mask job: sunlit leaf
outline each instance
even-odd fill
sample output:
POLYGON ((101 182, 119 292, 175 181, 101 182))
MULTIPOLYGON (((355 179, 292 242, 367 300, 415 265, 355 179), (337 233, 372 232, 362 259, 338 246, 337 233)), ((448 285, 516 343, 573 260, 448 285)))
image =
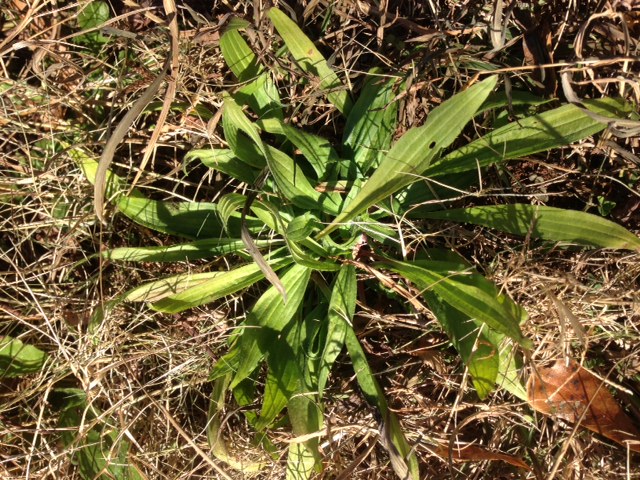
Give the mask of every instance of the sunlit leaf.
POLYGON ((455 95, 433 110, 423 126, 410 129, 396 142, 375 171, 356 196, 333 222, 321 232, 319 236, 326 235, 342 223, 346 222, 376 203, 419 179, 421 175, 442 150, 446 148, 457 138, 464 127, 471 119, 497 83, 497 77, 491 77, 455 95))
POLYGON ((321 88, 331 103, 344 114, 348 114, 352 104, 346 88, 313 43, 291 19, 276 7, 269 9, 268 15, 293 57, 304 71, 319 78, 321 88))
POLYGON ((544 206, 536 206, 524 204, 490 206, 445 210, 423 214, 427 218, 449 220, 472 223, 523 236, 530 235, 534 238, 540 238, 545 240, 574 243, 586 246, 592 246, 606 248, 640 250, 640 238, 627 230, 623 227, 601 217, 583 212, 544 206))

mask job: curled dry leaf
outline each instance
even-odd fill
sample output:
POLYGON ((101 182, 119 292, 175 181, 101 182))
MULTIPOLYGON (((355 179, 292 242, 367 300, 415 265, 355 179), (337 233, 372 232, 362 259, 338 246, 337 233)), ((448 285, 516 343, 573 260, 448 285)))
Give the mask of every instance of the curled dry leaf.
POLYGON ((537 368, 530 377, 527 384, 527 395, 532 408, 541 413, 556 416, 572 423, 581 422, 579 424, 637 452, 640 452, 640 431, 607 389, 602 380, 572 360, 567 361, 559 359, 552 366, 537 368))
POLYGON ((499 452, 490 451, 480 446, 474 445, 455 446, 450 450, 447 445, 441 444, 434 449, 434 453, 446 460, 450 458, 454 461, 458 462, 496 460, 503 461, 511 465, 530 471, 531 469, 524 461, 521 457, 499 452))

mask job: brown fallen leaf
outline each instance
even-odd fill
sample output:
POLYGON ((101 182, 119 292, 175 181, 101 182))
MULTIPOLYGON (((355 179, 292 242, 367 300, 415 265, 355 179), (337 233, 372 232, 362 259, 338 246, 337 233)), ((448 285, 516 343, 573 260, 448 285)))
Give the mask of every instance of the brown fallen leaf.
POLYGON ((640 452, 640 431, 626 414, 599 378, 572 360, 567 361, 559 359, 552 366, 536 368, 527 383, 527 397, 533 409, 547 415, 553 415, 572 423, 580 422, 580 425, 598 433, 622 445, 627 446, 633 451, 640 452))
MULTIPOLYGON (((451 450, 451 459, 458 462, 473 461, 496 460, 503 461, 511 465, 530 471, 532 469, 520 457, 504 453, 491 451, 476 445, 466 445, 464 446, 454 446, 451 450)), ((444 459, 448 459, 450 451, 448 445, 441 444, 434 448, 434 453, 444 459)))

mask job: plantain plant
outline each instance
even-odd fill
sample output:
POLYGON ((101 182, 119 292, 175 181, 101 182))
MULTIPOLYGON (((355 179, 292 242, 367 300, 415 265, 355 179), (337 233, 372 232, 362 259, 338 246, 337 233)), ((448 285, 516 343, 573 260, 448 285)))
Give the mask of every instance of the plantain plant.
MULTIPOLYGON (((287 419, 296 438, 288 450, 287 478, 307 478, 322 468, 317 436, 308 435, 323 429, 323 396, 333 364, 343 350, 348 353, 364 397, 379 410, 392 465, 400 477, 419 478, 418 463, 365 356, 352 321, 357 310, 359 273, 378 280, 380 289, 401 297, 408 312, 432 311, 467 367, 477 394, 482 399, 498 386, 524 399, 525 393, 518 376, 518 349, 530 349, 533 343, 520 332, 527 313, 458 254, 442 249, 408 249, 403 235, 408 227, 443 220, 474 224, 533 239, 594 247, 640 249, 640 239, 614 223, 587 213, 526 204, 510 204, 449 209, 443 201, 474 185, 478 170, 584 139, 607 127, 584 109, 569 104, 550 109, 539 99, 515 92, 510 99, 496 92, 499 77, 491 75, 453 96, 431 111, 425 124, 410 129, 394 142, 401 80, 373 70, 359 90, 357 100, 299 27, 281 11, 272 7, 268 16, 283 42, 280 54, 293 60, 300 72, 345 119, 341 143, 335 144, 288 122, 295 105, 284 107, 278 91, 295 77, 263 66, 243 36, 250 24, 238 19, 231 20, 219 43, 226 63, 241 87, 223 94, 222 125, 228 148, 191 150, 184 161, 198 161, 248 187, 249 194, 227 191, 215 202, 167 202, 149 199, 138 189, 128 194, 125 183, 110 172, 107 195, 122 213, 141 225, 190 240, 186 243, 165 247, 119 248, 103 253, 110 260, 171 262, 223 256, 239 256, 245 261, 228 271, 176 275, 138 286, 120 300, 148 302, 156 311, 174 313, 244 292, 254 284, 263 292, 230 338, 228 351, 214 366, 209 377, 214 384, 208 431, 213 454, 245 472, 262 468, 262 462, 243 463, 228 450, 220 431, 220 415, 230 392, 241 407, 255 401, 257 379, 265 381, 260 414, 247 412, 247 420, 260 433, 287 419), (492 124, 511 104, 522 105, 517 119, 492 129, 492 124), (486 134, 464 144, 461 132, 472 121, 482 126, 486 134)), ((630 111, 621 99, 585 101, 585 109, 613 119, 630 111)), ((95 178, 96 162, 77 148, 73 154, 90 180, 95 178)), ((268 437, 262 434, 263 444, 269 449, 268 437)))

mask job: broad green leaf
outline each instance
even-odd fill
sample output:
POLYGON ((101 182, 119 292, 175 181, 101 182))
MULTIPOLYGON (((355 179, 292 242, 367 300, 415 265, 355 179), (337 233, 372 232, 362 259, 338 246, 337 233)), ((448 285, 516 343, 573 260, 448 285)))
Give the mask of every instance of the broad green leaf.
POLYGON ((357 281, 355 267, 350 265, 343 265, 333 285, 328 314, 328 323, 326 339, 320 362, 318 377, 318 390, 321 397, 333 364, 343 348, 347 329, 351 323, 355 312, 357 291, 357 281))
POLYGON ((254 371, 267 351, 268 347, 296 313, 304 297, 311 270, 303 266, 295 264, 282 276, 281 280, 288 294, 288 300, 285 305, 283 298, 274 287, 269 288, 260 298, 254 307, 249 311, 236 347, 239 351, 239 364, 231 385, 231 389, 254 371))
POLYGON ((184 158, 186 162, 196 159, 201 161, 204 165, 212 169, 219 171, 248 184, 253 184, 259 176, 260 171, 245 163, 239 158, 229 149, 200 149, 198 150, 192 150, 186 154, 184 158))
POLYGON ((528 399, 521 377, 522 363, 522 356, 512 341, 501 334, 494 331, 488 330, 484 333, 491 343, 498 346, 499 354, 499 369, 496 381, 497 386, 504 389, 513 395, 526 402, 528 399))
MULTIPOLYGON (((199 240, 171 246, 145 247, 123 247, 111 249, 102 253, 103 258, 113 261, 122 261, 167 262, 190 261, 205 258, 211 258, 239 252, 244 250, 245 246, 241 239, 228 238, 199 240)), ((254 240, 258 248, 277 246, 280 240, 254 240)))
MULTIPOLYGON (((264 275, 256 263, 251 263, 222 273, 174 295, 162 299, 150 305, 155 310, 167 313, 175 313, 213 301, 236 292, 249 286, 264 278, 264 275)), ((270 265, 275 271, 291 263, 290 256, 268 261, 270 265)))
POLYGON ((411 129, 394 145, 378 167, 356 196, 330 225, 321 232, 320 236, 328 234, 340 224, 348 221, 369 207, 419 179, 421 174, 426 170, 439 153, 456 139, 466 124, 470 121, 497 83, 497 77, 493 76, 454 96, 433 110, 423 126, 411 129))
POLYGON ((38 348, 28 344, 24 344, 21 340, 11 337, 5 336, 0 338, 0 378, 11 378, 41 371, 48 357, 46 353, 38 348))
POLYGON ((523 313, 515 304, 503 296, 484 279, 479 275, 464 274, 460 272, 443 273, 422 267, 414 262, 400 262, 387 259, 382 262, 392 270, 400 274, 412 282, 422 291, 431 290, 452 307, 478 322, 486 323, 488 327, 492 328, 512 338, 525 348, 531 348, 531 341, 522 335, 519 326, 523 313))
MULTIPOLYGON (((83 30, 94 29, 102 25, 110 19, 110 11, 109 6, 105 1, 93 0, 78 12, 77 17, 78 26, 83 30)), ((99 31, 92 31, 79 36, 74 39, 77 43, 98 47, 110 40, 99 31)))
POLYGON ((343 154, 346 158, 353 159, 359 167, 362 173, 366 174, 371 167, 376 168, 390 146, 397 123, 398 102, 393 100, 395 95, 393 89, 396 82, 395 79, 388 80, 372 74, 365 84, 356 102, 347 119, 343 135, 343 154))
POLYGON ((583 212, 543 206, 536 206, 524 204, 475 207, 466 209, 456 209, 425 213, 423 217, 435 219, 450 220, 481 225, 509 233, 524 236, 529 235, 546 240, 572 243, 603 248, 640 250, 640 238, 622 227, 601 217, 583 212))
POLYGON ((57 392, 67 395, 64 409, 59 419, 59 425, 63 444, 72 454, 72 460, 77 466, 81 477, 87 480, 140 480, 144 478, 136 466, 131 463, 129 452, 129 443, 124 435, 111 426, 117 424, 117 420, 106 417, 92 404, 88 404, 84 391, 77 389, 58 389, 57 392))
POLYGON ((304 72, 319 77, 320 86, 329 100, 342 114, 347 115, 352 106, 350 98, 346 88, 313 43, 291 19, 276 7, 269 9, 268 15, 292 55, 304 72))
MULTIPOLYGON (((315 394, 308 392, 301 391, 292 397, 287 406, 289 419, 290 419, 294 435, 301 436, 319 431, 322 425, 322 413, 319 408, 315 394)), ((289 456, 287 467, 287 478, 309 478, 310 473, 314 469, 320 470, 322 465, 320 455, 318 449, 318 439, 314 438, 303 443, 295 443, 290 446, 290 453, 293 448, 296 453, 294 460, 289 456), (306 451, 305 453, 295 446, 303 446, 306 451), (300 455, 304 460, 300 465, 300 455), (290 472, 293 476, 289 477, 290 472)))
POLYGON ((260 66, 254 53, 239 32, 239 28, 245 28, 250 25, 245 21, 236 18, 228 27, 220 39, 220 48, 224 58, 225 62, 240 82, 245 82, 257 76, 260 70, 260 66))
MULTIPOLYGON (((424 175, 439 176, 469 170, 473 170, 506 160, 523 157, 539 152, 567 145, 603 130, 606 125, 593 119, 577 107, 570 104, 512 122, 452 152, 427 168, 424 175)), ((629 109, 629 105, 617 99, 588 100, 583 103, 593 112, 611 117, 614 121, 617 116, 623 116, 629 109)))
POLYGON ((420 479, 418 462, 415 454, 405 438, 395 413, 389 409, 386 399, 367 361, 363 349, 351 325, 346 328, 345 343, 351 359, 358 383, 366 399, 379 410, 384 422, 383 426, 384 444, 388 451, 396 474, 401 478, 409 478, 416 480, 420 479))
MULTIPOLYGON (((219 209, 216 204, 204 202, 177 202, 161 201, 135 197, 121 197, 118 203, 118 207, 122 213, 140 225, 165 233, 192 239, 203 238, 220 238, 227 236, 219 217, 219 209)), ((236 213, 229 219, 228 230, 230 235, 239 236, 240 228, 240 214, 236 213)), ((258 232, 263 226, 262 222, 254 218, 247 218, 247 226, 251 232, 258 232)))

